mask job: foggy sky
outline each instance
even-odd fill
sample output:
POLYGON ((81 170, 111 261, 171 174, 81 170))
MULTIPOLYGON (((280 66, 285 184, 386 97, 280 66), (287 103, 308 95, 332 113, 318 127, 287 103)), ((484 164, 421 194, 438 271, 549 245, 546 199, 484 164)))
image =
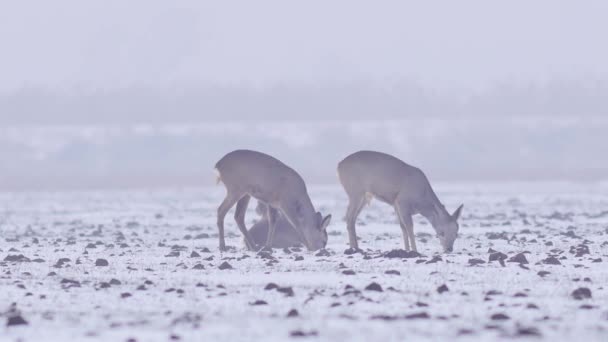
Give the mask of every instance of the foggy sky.
POLYGON ((272 154, 294 166, 312 183, 335 184, 335 165, 342 157, 358 149, 375 149, 393 154, 426 170, 432 179, 451 181, 559 180, 604 180, 608 174, 608 160, 596 157, 605 154, 608 107, 608 20, 608 1, 515 0, 500 2, 482 0, 442 1, 206 1, 108 0, 0 1, 0 189, 45 189, 103 187, 211 185, 211 167, 222 155, 236 148, 250 148, 272 154))
POLYGON ((608 45, 603 41, 608 30, 608 2, 604 1, 420 1, 154 1, 147 0, 117 1, 73 1, 0 1, 0 91, 10 92, 23 87, 40 86, 69 90, 75 87, 96 87, 111 89, 137 85, 168 86, 175 84, 206 83, 263 85, 290 82, 327 82, 360 79, 380 80, 402 78, 412 79, 428 87, 454 91, 469 91, 482 88, 495 81, 544 81, 558 78, 599 79, 608 75, 608 45))

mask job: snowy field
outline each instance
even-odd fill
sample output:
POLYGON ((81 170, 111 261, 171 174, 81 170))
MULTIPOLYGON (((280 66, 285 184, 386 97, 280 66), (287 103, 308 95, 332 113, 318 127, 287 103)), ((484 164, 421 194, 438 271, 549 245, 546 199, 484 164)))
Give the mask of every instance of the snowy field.
MULTIPOLYGON (((215 211, 223 196, 223 187, 178 190, 41 193, 0 193, 0 341, 221 341, 280 340, 357 341, 543 339, 555 341, 607 341, 608 330, 608 184, 581 184, 436 185, 437 193, 450 212, 464 202, 460 233, 453 254, 440 254, 440 245, 423 219, 417 216, 415 229, 421 257, 389 258, 388 252, 402 247, 401 233, 391 208, 374 201, 360 216, 357 228, 364 254, 345 255, 348 239, 344 221, 346 198, 338 187, 311 187, 311 197, 321 212, 334 214, 327 250, 321 253, 295 249, 274 251, 270 256, 244 251, 240 235, 231 214, 227 216, 227 243, 235 248, 223 254, 218 251, 215 211)), ((249 226, 256 217, 252 204, 247 219, 249 226)))

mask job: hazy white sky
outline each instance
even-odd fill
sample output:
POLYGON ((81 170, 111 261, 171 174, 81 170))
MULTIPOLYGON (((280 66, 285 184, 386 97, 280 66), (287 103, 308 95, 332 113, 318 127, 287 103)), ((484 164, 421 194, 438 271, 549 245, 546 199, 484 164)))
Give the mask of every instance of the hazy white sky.
POLYGON ((608 75, 608 1, 487 1, 279 1, 153 1, 149 0, 111 1, 20 1, 0 0, 0 91, 10 91, 25 86, 38 85, 70 89, 75 86, 112 88, 133 85, 169 85, 178 83, 203 82, 269 84, 296 80, 305 82, 410 78, 432 87, 445 88, 479 88, 491 81, 541 81, 558 78, 601 78, 608 75))

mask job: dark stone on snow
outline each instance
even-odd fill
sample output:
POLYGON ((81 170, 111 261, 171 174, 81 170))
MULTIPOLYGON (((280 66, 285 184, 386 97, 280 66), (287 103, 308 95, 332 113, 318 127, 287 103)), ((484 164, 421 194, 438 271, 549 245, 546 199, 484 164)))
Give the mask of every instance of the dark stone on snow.
POLYGON ((539 271, 537 274, 541 277, 545 277, 545 276, 550 274, 550 272, 546 271, 539 271))
POLYGON ((383 292, 383 290, 381 286, 377 283, 373 282, 367 286, 366 285, 365 290, 370 291, 383 292))
POLYGON ((552 256, 542 260, 543 265, 544 264, 553 265, 561 265, 561 262, 555 257, 552 256))
POLYGON ((31 260, 23 255, 21 254, 17 255, 7 255, 4 259, 4 261, 11 262, 30 262, 31 260))
POLYGON ((449 289, 446 284, 444 284, 442 285, 437 288, 437 292, 440 294, 444 293, 445 292, 449 291, 449 289))
POLYGON ((491 319, 497 321, 495 320, 501 321, 505 320, 509 320, 511 318, 507 315, 502 313, 496 313, 498 314, 493 314, 491 317, 491 319))
POLYGON ((345 256, 346 255, 352 255, 358 253, 362 253, 362 251, 361 249, 349 248, 344 251, 345 256))
POLYGON ((576 300, 588 299, 592 297, 592 294, 589 288, 582 287, 573 291, 571 295, 576 300))
POLYGON ((324 256, 322 257, 330 256, 329 250, 328 252, 326 249, 322 249, 318 251, 315 255, 315 256, 319 257, 324 256))
POLYGON ((95 266, 101 266, 101 267, 105 266, 109 266, 109 262, 107 260, 103 259, 97 259, 95 263, 95 266))
POLYGON ((509 257, 505 254, 500 252, 496 252, 489 255, 489 262, 495 261, 499 261, 499 262, 503 261, 509 257))
POLYGON ((264 290, 271 290, 279 288, 279 286, 277 284, 273 283, 269 283, 265 286, 264 290))
POLYGON ((542 335, 538 329, 534 327, 518 327, 516 332, 515 335, 518 336, 534 336, 538 337, 542 336, 542 335))
POLYGON ((278 290, 277 291, 284 294, 288 297, 291 297, 295 295, 294 291, 292 287, 280 287, 276 289, 278 290))
POLYGON ((521 264, 527 264, 529 263, 524 253, 519 253, 515 255, 507 260, 507 262, 513 262, 521 264))
POLYGON ((221 270, 233 269, 233 267, 227 262, 225 261, 221 264, 220 264, 218 268, 221 270))
POLYGON ((307 332, 299 330, 295 330, 290 332, 290 337, 311 337, 318 336, 318 332, 316 331, 309 331, 307 332))
POLYGON ((406 251, 402 249, 396 249, 391 251, 384 254, 383 257, 388 258, 418 258, 422 256, 421 254, 415 251, 406 251))
POLYGON ((442 261, 444 260, 440 257, 442 256, 434 256, 431 260, 427 261, 426 264, 430 264, 440 262, 438 261, 442 261))
POLYGON ((430 318, 429 314, 425 312, 420 312, 422 313, 417 313, 406 315, 405 318, 406 319, 410 320, 415 319, 428 319, 430 318))
POLYGON ((18 315, 15 315, 8 317, 6 325, 7 327, 11 326, 24 325, 28 325, 28 323, 22 316, 18 315))
POLYGON ((468 260, 469 265, 473 266, 483 264, 485 264, 485 261, 480 259, 473 258, 468 260))

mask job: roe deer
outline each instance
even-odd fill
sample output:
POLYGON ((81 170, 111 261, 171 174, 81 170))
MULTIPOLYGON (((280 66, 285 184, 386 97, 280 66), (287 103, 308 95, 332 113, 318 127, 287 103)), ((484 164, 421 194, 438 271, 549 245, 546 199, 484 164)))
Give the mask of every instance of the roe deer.
POLYGON ((251 196, 267 204, 267 215, 269 226, 265 247, 271 248, 274 238, 278 213, 282 213, 287 220, 304 239, 305 246, 312 251, 324 248, 328 238, 326 229, 331 219, 331 214, 324 218, 315 210, 308 194, 305 182, 297 172, 275 158, 259 152, 248 150, 237 150, 227 154, 216 163, 215 167, 218 174, 218 180, 225 185, 227 192, 226 197, 218 209, 217 226, 218 224, 220 250, 225 250, 224 229, 224 218, 230 208, 236 204, 235 219, 239 229, 244 235, 246 245, 249 250, 255 250, 256 246, 245 226, 244 220, 247 207, 251 196))
MULTIPOLYGON (((274 248, 283 248, 294 247, 304 245, 304 240, 291 225, 283 215, 279 213, 276 223, 276 230, 274 240, 272 246, 274 248)), ((257 214, 261 216, 261 219, 256 222, 249 230, 249 234, 256 245, 263 245, 267 239, 269 224, 266 214, 267 212, 267 205, 260 201, 259 200, 256 209, 257 214)))
POLYGON ((413 229, 412 215, 419 213, 429 220, 436 233, 445 252, 452 252, 459 228, 457 221, 461 213, 462 204, 451 216, 446 210, 437 197, 424 173, 419 169, 409 165, 391 155, 372 151, 359 151, 348 156, 338 164, 338 176, 349 198, 349 202, 346 217, 350 248, 358 249, 355 225, 357 218, 365 204, 370 202, 373 197, 394 207, 402 230, 405 249, 417 251, 413 229))

